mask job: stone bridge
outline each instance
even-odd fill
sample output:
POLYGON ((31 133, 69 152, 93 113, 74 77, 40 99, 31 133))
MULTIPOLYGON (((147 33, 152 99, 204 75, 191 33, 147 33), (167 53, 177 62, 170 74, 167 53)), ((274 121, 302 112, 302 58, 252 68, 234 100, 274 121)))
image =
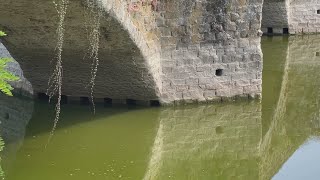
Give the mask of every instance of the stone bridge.
MULTIPOLYGON (((204 1, 195 0, 157 1, 103 0, 99 2, 105 11, 100 27, 101 36, 99 54, 99 64, 94 95, 97 99, 105 99, 120 102, 145 101, 158 102, 165 104, 183 102, 208 101, 219 101, 235 97, 256 97, 261 95, 262 73, 262 54, 260 45, 262 10, 263 0, 226 0, 204 1), (133 11, 128 10, 133 4, 136 5, 133 11)), ((14 58, 19 62, 26 77, 31 83, 36 94, 46 92, 49 76, 54 65, 52 61, 56 44, 56 34, 58 15, 52 1, 34 0, 2 0, 0 10, 0 28, 7 32, 8 36, 2 41, 14 58)), ((88 57, 89 38, 87 28, 93 25, 87 15, 86 1, 71 0, 68 5, 65 23, 65 39, 62 57, 63 61, 63 95, 77 97, 88 97, 90 89, 85 86, 90 83, 91 71, 91 61, 88 57)), ((265 0, 268 5, 274 2, 270 0, 265 0)))
MULTIPOLYGON (((170 176, 174 179, 195 179, 199 177, 203 179, 227 179, 240 179, 269 180, 278 172, 286 161, 304 144, 308 143, 310 139, 319 139, 320 133, 320 83, 318 70, 320 66, 319 56, 315 56, 320 42, 320 36, 293 36, 286 41, 278 37, 272 39, 281 58, 275 69, 271 52, 266 54, 266 61, 264 71, 264 87, 262 103, 258 101, 243 102, 218 105, 184 106, 173 108, 161 108, 156 111, 149 111, 147 125, 150 137, 138 139, 145 136, 144 132, 132 138, 139 141, 146 140, 145 146, 128 145, 126 148, 134 149, 129 157, 138 157, 139 161, 149 160, 148 166, 140 172, 143 179, 165 179, 170 176), (148 148, 150 144, 150 153, 144 153, 144 157, 136 147, 148 148), (149 119, 158 119, 157 123, 150 123, 149 119), (267 95, 273 90, 273 97, 267 95)), ((53 150, 57 155, 54 160, 57 164, 65 162, 65 151, 57 151, 48 147, 47 151, 42 151, 39 144, 39 151, 34 151, 31 157, 27 157, 24 151, 19 150, 20 146, 23 141, 25 129, 31 117, 42 122, 43 118, 42 107, 40 103, 34 109, 32 101, 15 97, 0 96, 0 135, 5 140, 6 144, 2 157, 5 172, 11 176, 26 177, 25 173, 45 171, 44 161, 53 150), (12 164, 19 164, 25 158, 31 158, 32 162, 36 162, 35 166, 21 167, 20 172, 8 173, 12 164)), ((35 140, 33 135, 47 139, 47 134, 38 129, 28 135, 24 143, 35 140)), ((96 134, 92 137, 102 137, 100 133, 93 133, 97 131, 106 132, 102 121, 97 121, 102 128, 88 128, 87 134, 96 134)), ((82 152, 81 157, 88 158, 100 158, 106 151, 110 150, 109 146, 100 146, 107 149, 100 150, 95 157, 88 156, 87 151, 82 152)), ((74 133, 67 133, 66 138, 73 141, 84 128, 69 129, 74 133)), ((58 127, 57 131, 65 131, 66 126, 78 127, 74 124, 63 121, 64 125, 58 127)), ((77 122, 87 121, 92 114, 80 111, 83 114, 77 122)), ((88 147, 95 147, 91 137, 84 140, 88 147)), ((128 153, 114 148, 121 157, 128 153)), ((66 141, 56 141, 59 147, 64 145, 66 141)), ((67 116, 72 116, 75 111, 66 111, 67 116)), ((48 174, 39 172, 36 177, 41 177, 48 174)), ((76 166, 78 161, 69 161, 74 163, 70 167, 76 166)), ((140 115, 146 111, 138 112, 134 115, 140 115)), ((42 127, 46 131, 51 125, 42 127)), ((135 130, 141 133, 141 126, 135 130)), ((110 180, 115 175, 110 173, 110 180)), ((119 132, 111 132, 110 137, 114 134, 119 132)), ((120 132, 128 129, 120 129, 120 132)), ((106 161, 102 159, 101 164, 106 161)), ((66 178, 70 173, 66 173, 66 178)), ((25 148, 29 148, 28 144, 25 148)))
MULTIPOLYGON (((191 0, 161 1, 155 6, 148 2, 142 3, 137 1, 139 11, 128 12, 129 1, 121 0, 103 0, 102 5, 105 11, 101 26, 101 40, 99 52, 100 61, 94 94, 95 98, 107 98, 115 100, 156 100, 163 104, 182 101, 188 102, 220 100, 225 97, 243 96, 247 97, 261 95, 261 85, 262 55, 260 47, 260 29, 262 5, 262 0, 246 1, 195 1, 191 0)), ((13 1, 9 0, 1 3, 0 12, 0 28, 7 32, 8 36, 3 39, 3 43, 15 59, 19 62, 26 77, 32 83, 35 93, 46 92, 48 79, 53 65, 52 61, 56 44, 56 34, 58 15, 52 1, 34 0, 30 1, 20 0, 13 1)), ((90 89, 85 86, 90 82, 91 61, 87 58, 89 43, 85 24, 91 23, 86 18, 85 2, 73 0, 69 2, 65 23, 65 39, 63 53, 63 94, 69 96, 88 97, 90 89)))

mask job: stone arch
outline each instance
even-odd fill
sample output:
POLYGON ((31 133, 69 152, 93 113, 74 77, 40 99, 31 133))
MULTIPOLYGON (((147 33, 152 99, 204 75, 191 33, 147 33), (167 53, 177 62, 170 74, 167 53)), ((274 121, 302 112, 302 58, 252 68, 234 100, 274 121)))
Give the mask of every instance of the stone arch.
MULTIPOLYGON (((175 2, 161 1, 157 7, 157 12, 151 7, 150 0, 141 6, 139 12, 128 12, 129 0, 101 0, 102 5, 105 10, 105 16, 101 27, 103 36, 100 54, 101 63, 96 80, 96 90, 95 97, 102 98, 140 100, 158 100, 162 103, 209 101, 221 101, 226 98, 241 97, 260 97, 261 91, 262 53, 260 47, 262 0, 246 1, 229 1, 225 3, 206 1, 200 1, 180 0, 175 2), (216 77, 215 72, 219 69, 223 70, 223 76, 216 77)), ((12 54, 21 64, 26 76, 32 83, 36 92, 44 92, 47 87, 49 62, 54 55, 57 14, 51 2, 43 2, 39 0, 33 0, 29 2, 19 0, 14 2, 4 2, 0 9, 0 28, 6 30, 10 36, 6 37, 4 43, 12 54)), ((90 73, 90 62, 82 60, 88 46, 88 42, 85 36, 86 32, 83 26, 84 20, 83 16, 84 8, 82 1, 70 1, 69 9, 66 19, 66 36, 63 54, 65 64, 63 94, 75 96, 88 96, 89 89, 85 89, 84 84, 88 84, 90 73)))
MULTIPOLYGON (((151 7, 146 7, 138 14, 131 14, 127 10, 127 6, 126 1, 104 0, 102 2, 105 12, 101 25, 101 41, 99 53, 100 64, 97 76, 94 97, 99 98, 126 99, 145 100, 158 100, 160 92, 159 79, 160 65, 159 52, 156 45, 156 38, 152 37, 154 32, 152 28, 148 31, 143 25, 137 24, 139 20, 143 19, 152 21, 152 16, 151 7)), ((47 84, 51 69, 53 65, 49 63, 52 59, 56 41, 55 38, 55 32, 57 25, 57 14, 51 1, 44 2, 39 0, 28 1, 18 0, 19 1, 5 2, 0 8, 0 28, 6 31, 9 35, 5 37, 3 43, 8 49, 13 56, 20 64, 26 77, 32 84, 35 92, 45 92, 47 88, 47 84)), ((89 83, 90 77, 90 68, 91 62, 87 58, 86 53, 88 48, 87 33, 84 24, 84 13, 85 9, 82 1, 70 1, 65 23, 65 38, 63 54, 64 75, 63 80, 63 94, 71 96, 89 96, 89 89, 84 86, 89 83)))
POLYGON ((288 9, 289 5, 289 1, 287 0, 264 0, 263 6, 262 23, 262 30, 264 33, 271 34, 283 34, 286 27, 288 30, 289 25, 288 20, 289 20, 288 9))
POLYGON ((320 7, 319 0, 264 0, 263 7, 262 30, 264 33, 271 34, 303 34, 318 33, 320 30, 320 24, 318 23, 320 19, 319 12, 320 7))

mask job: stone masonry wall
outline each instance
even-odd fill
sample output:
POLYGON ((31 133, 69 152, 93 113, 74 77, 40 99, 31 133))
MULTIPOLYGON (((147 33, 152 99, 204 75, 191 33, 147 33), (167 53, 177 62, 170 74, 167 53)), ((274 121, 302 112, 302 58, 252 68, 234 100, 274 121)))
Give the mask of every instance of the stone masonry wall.
POLYGON ((263 6, 262 25, 261 29, 263 33, 267 33, 268 32, 268 28, 273 28, 273 33, 278 34, 282 34, 283 32, 283 28, 288 28, 288 4, 286 0, 264 0, 263 6))
POLYGON ((320 0, 290 0, 289 15, 289 28, 290 34, 307 33, 315 33, 320 32, 320 11, 318 15, 316 10, 320 10, 320 0))
POLYGON ((175 101, 185 101, 189 102, 198 101, 202 101, 221 100, 221 97, 246 96, 251 96, 260 95, 261 91, 262 57, 260 46, 262 4, 261 0, 242 1, 228 0, 208 1, 179 0, 175 1, 163 1, 160 5, 160 15, 157 20, 161 35, 160 39, 161 43, 162 88, 162 92, 161 99, 163 103, 175 101))
MULTIPOLYGON (((128 32, 131 38, 139 49, 144 59, 145 57, 147 69, 148 67, 152 75, 155 83, 157 87, 161 86, 160 74, 161 70, 160 59, 160 49, 157 30, 156 21, 156 12, 148 1, 144 2, 137 0, 102 0, 102 5, 107 13, 108 13, 118 21, 128 32), (134 4, 139 7, 139 11, 130 11, 129 6, 134 4)), ((157 93, 159 93, 158 90, 157 88, 157 93)))
MULTIPOLYGON (((196 0, 158 1, 157 5, 152 6, 149 1, 109 0, 100 1, 106 12, 101 24, 101 36, 99 54, 100 61, 95 86, 94 97, 101 98, 147 100, 159 100, 164 104, 180 101, 188 102, 220 100, 224 97, 228 98, 236 96, 252 97, 261 95, 262 54, 260 47, 262 0, 230 0, 204 1, 196 0), (139 11, 132 12, 128 10, 131 3, 138 3, 139 11)), ((53 65, 51 61, 54 56, 54 50, 56 43, 57 14, 51 2, 17 0, 13 2, 5 1, 0 8, 0 27, 8 32, 9 36, 5 37, 4 43, 9 50, 22 66, 26 76, 32 83, 36 92, 46 92, 47 84, 53 65)), ((65 37, 63 55, 63 94, 69 96, 89 96, 89 90, 86 86, 90 80, 90 70, 91 62, 88 58, 88 39, 85 24, 91 25, 85 17, 84 2, 76 1, 70 1, 66 16, 65 29, 65 37)))

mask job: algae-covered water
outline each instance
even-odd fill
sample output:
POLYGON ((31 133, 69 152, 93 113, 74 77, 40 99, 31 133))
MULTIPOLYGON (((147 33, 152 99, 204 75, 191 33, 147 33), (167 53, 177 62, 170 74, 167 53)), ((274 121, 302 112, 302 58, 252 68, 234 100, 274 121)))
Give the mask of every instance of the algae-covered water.
POLYGON ((223 103, 219 104, 193 105, 174 107, 150 108, 131 106, 104 107, 98 104, 96 108, 96 116, 92 112, 91 107, 72 104, 62 106, 61 118, 52 138, 48 141, 54 118, 54 106, 44 102, 33 102, 29 100, 17 97, 0 97, 0 132, 6 144, 1 156, 1 164, 7 180, 111 180, 115 179, 150 180, 213 180, 236 179, 252 180, 265 179, 288 180, 301 179, 316 180, 320 178, 320 90, 320 55, 320 36, 296 36, 294 37, 262 37, 262 46, 264 57, 263 88, 262 100, 223 103))

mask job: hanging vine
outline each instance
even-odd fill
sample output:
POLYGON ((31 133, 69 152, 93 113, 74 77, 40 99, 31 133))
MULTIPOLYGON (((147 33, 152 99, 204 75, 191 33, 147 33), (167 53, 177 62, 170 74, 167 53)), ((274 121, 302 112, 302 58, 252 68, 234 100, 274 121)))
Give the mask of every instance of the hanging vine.
MULTIPOLYGON (((53 97, 57 95, 57 102, 55 108, 56 112, 55 113, 54 125, 51 133, 52 135, 55 130, 60 117, 61 105, 62 81, 63 76, 62 57, 64 39, 65 25, 65 18, 69 2, 69 0, 57 0, 59 2, 53 1, 56 10, 58 14, 58 27, 56 32, 57 34, 57 44, 55 50, 55 58, 54 56, 55 66, 53 72, 49 79, 48 84, 47 94, 49 97, 49 103, 53 97)), ((91 66, 91 76, 89 84, 90 88, 90 95, 94 113, 95 113, 94 93, 95 81, 97 75, 99 62, 99 58, 100 32, 100 25, 103 14, 102 0, 85 0, 86 4, 85 13, 87 21, 85 23, 86 28, 88 35, 89 46, 88 50, 89 58, 92 61, 91 66)), ((128 9, 130 12, 135 11, 139 11, 139 7, 138 4, 131 1, 132 2, 128 5, 128 9)), ((157 11, 157 0, 149 1, 151 6, 154 11, 157 11)), ((148 0, 139 0, 142 6, 147 4, 148 0)))
POLYGON ((57 44, 55 50, 55 56, 53 60, 55 61, 55 66, 53 70, 53 72, 49 79, 48 84, 47 94, 49 97, 49 103, 55 95, 57 95, 57 102, 55 108, 55 115, 54 124, 51 133, 52 135, 56 127, 60 116, 61 104, 61 96, 62 82, 63 72, 62 61, 62 57, 64 38, 64 34, 65 30, 64 26, 65 18, 69 1, 70 0, 59 0, 59 2, 53 1, 54 4, 57 12, 59 21, 58 22, 58 26, 56 31, 57 35, 57 44))
POLYGON ((94 92, 95 81, 98 69, 99 61, 99 56, 98 58, 99 53, 100 37, 100 28, 101 18, 103 14, 103 8, 102 10, 101 0, 86 0, 86 16, 87 22, 85 22, 86 29, 87 29, 89 45, 89 60, 90 58, 92 62, 91 65, 91 77, 89 85, 90 87, 90 95, 94 113, 95 113, 94 92))

